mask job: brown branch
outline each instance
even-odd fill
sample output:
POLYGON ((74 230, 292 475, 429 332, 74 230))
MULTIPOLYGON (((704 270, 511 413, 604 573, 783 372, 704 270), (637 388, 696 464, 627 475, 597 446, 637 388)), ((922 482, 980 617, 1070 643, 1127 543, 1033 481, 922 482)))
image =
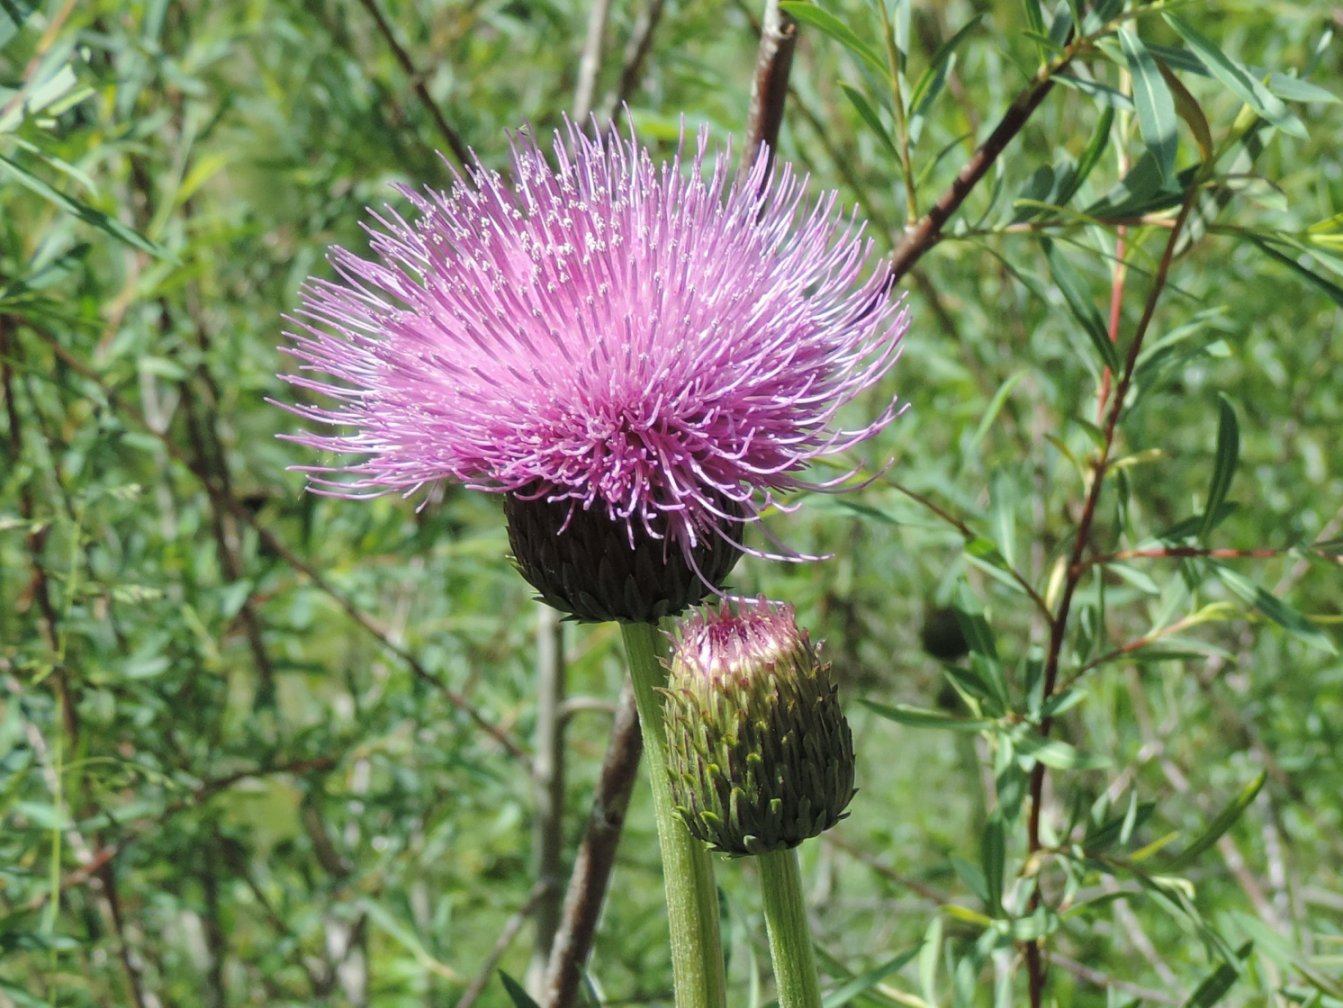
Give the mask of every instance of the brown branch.
POLYGON ((1013 138, 1017 135, 1054 86, 1054 79, 1092 40, 1084 38, 1073 42, 1055 59, 1041 68, 1026 89, 1017 97, 987 138, 972 155, 950 186, 923 217, 907 231, 904 238, 894 252, 891 260, 893 280, 898 282, 939 238, 943 227, 986 173, 1013 138))
MULTIPOLYGON (((1166 286, 1176 246, 1194 204, 1199 185, 1191 184, 1169 236, 1126 356, 1124 368, 1109 404, 1100 451, 1094 463, 1090 487, 1079 519, 1058 607, 1049 625, 1049 643, 1044 672, 1043 696, 1046 700, 1053 695, 1057 686, 1064 640, 1068 627, 1072 601, 1085 571, 1084 556, 1099 507, 1099 500, 1115 442, 1117 429, 1137 368, 1138 359, 1157 307, 1158 300, 1166 286)), ((1032 769, 1029 785, 1030 807, 1028 818, 1028 862, 1041 851, 1041 811, 1046 770, 1044 762, 1037 762, 1032 769)), ((1039 939, 1025 942, 1031 1007, 1038 1008, 1042 1005, 1046 971, 1039 939)), ((1038 880, 1031 896, 1029 908, 1034 911, 1042 902, 1038 880)), ((1052 728, 1053 717, 1043 717, 1039 725, 1040 735, 1047 736, 1052 728)))
POLYGON ((547 1008, 570 1008, 575 1004, 582 972, 591 948, 642 752, 642 739, 632 691, 627 682, 621 696, 591 810, 565 898, 562 923, 553 943, 545 980, 542 1004, 547 1008))
POLYGON ((418 71, 407 52, 398 40, 392 28, 375 0, 358 0, 375 22, 381 35, 409 80, 416 95, 433 119, 438 130, 460 165, 466 167, 473 159, 469 150, 460 136, 448 121, 445 114, 429 93, 423 74, 418 71))
POLYGON ((788 95, 788 81, 796 45, 798 31, 796 21, 780 9, 778 0, 767 0, 760 36, 746 130, 746 144, 743 154, 743 168, 748 171, 756 162, 763 147, 767 159, 766 174, 775 160, 785 103, 788 95))

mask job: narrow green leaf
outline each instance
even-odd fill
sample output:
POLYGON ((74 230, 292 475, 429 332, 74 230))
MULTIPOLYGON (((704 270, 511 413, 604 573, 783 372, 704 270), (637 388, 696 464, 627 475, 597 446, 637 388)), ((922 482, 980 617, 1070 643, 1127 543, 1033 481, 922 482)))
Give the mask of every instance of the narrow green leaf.
POLYGON ((910 46, 912 5, 911 0, 892 0, 892 28, 891 39, 900 58, 900 72, 904 73, 910 46))
POLYGON ((981 839, 981 864, 986 894, 986 904, 991 915, 997 917, 1003 914, 1002 899, 1006 857, 1005 834, 1003 821, 997 813, 989 817, 985 824, 981 839))
POLYGON ((1029 29, 1037 35, 1044 36, 1046 29, 1040 0, 1023 0, 1023 6, 1029 29))
POLYGON ((1168 184, 1175 179, 1175 161, 1177 140, 1175 103, 1156 59, 1131 27, 1124 27, 1117 32, 1132 79, 1133 96, 1140 133, 1153 159, 1162 182, 1168 184))
POLYGON ((899 157, 895 144, 876 110, 861 92, 847 84, 841 82, 839 86, 865 123, 881 142, 886 149, 898 163, 899 157))
POLYGON ((1071 177, 1065 187, 1061 188, 1056 197, 1056 203, 1066 204, 1084 183, 1100 160, 1108 146, 1110 132, 1114 117, 1114 108, 1107 104, 1102 107, 1100 117, 1071 177))
POLYGON ((842 1008, 852 1002, 860 995, 872 990, 888 976, 905 966, 917 956, 922 948, 922 943, 906 949, 891 959, 856 976, 824 995, 822 999, 822 1008, 842 1008))
POLYGON ((981 718, 975 719, 954 717, 938 711, 923 709, 904 704, 888 705, 860 698, 860 703, 889 720, 915 727, 961 732, 977 732, 993 727, 995 723, 992 719, 981 718))
POLYGON ((941 957, 943 932, 941 916, 935 915, 925 933, 921 950, 918 959, 918 972, 920 986, 925 1002, 931 1006, 939 1003, 936 985, 936 978, 941 957))
POLYGON ((982 869, 978 866, 953 853, 949 855, 948 860, 956 874, 981 903, 988 905, 990 901, 987 886, 982 869))
POLYGON ((1008 568, 1015 567, 1016 545, 1016 516, 1019 497, 1017 484, 1005 470, 997 470, 990 481, 990 500, 989 515, 994 535, 1005 564, 1008 568))
POLYGON ((971 651, 982 656, 996 664, 998 659, 994 637, 992 630, 983 614, 983 608, 968 587, 962 582, 957 591, 954 608, 958 622, 971 651))
MULTIPOLYGON (((1202 981, 1184 1004, 1184 1008, 1209 1008, 1220 1000, 1230 989, 1239 977, 1239 970, 1234 964, 1224 961, 1202 981)), ((1236 950, 1236 957, 1241 960, 1247 958, 1252 948, 1252 943, 1247 943, 1236 950)))
POLYGON ((1095 99, 1105 107, 1129 110, 1133 109, 1133 102, 1131 97, 1113 87, 1091 79, 1064 72, 1056 75, 1054 79, 1060 84, 1078 91, 1095 99))
POLYGON ((1130 170, 1110 192, 1082 212, 1095 217, 1135 216, 1172 209, 1181 202, 1184 190, 1193 180, 1199 168, 1193 165, 1177 175, 1173 185, 1169 185, 1162 179, 1156 163, 1150 151, 1144 151, 1130 170))
POLYGON ((1303 265, 1295 259, 1283 253, 1258 235, 1248 234, 1247 239, 1271 258, 1287 267, 1299 276, 1318 288, 1339 306, 1343 308, 1343 288, 1303 265))
POLYGON ((4 46, 18 31, 37 6, 37 0, 0 0, 0 49, 4 46))
POLYGON ((1120 366, 1117 350, 1111 341, 1103 319, 1085 289, 1084 283, 1065 256, 1059 252, 1054 243, 1046 241, 1044 245, 1048 264, 1051 274, 1071 313, 1088 337, 1101 360, 1112 371, 1118 371, 1120 366))
POLYGON ((1289 134, 1304 138, 1307 134, 1301 122, 1286 109, 1285 105, 1251 74, 1247 68, 1234 60, 1180 17, 1170 12, 1164 12, 1163 17, 1205 65, 1210 73, 1262 117, 1289 134))
POLYGON ((1205 830, 1182 851, 1162 864, 1162 873, 1180 871, 1189 866, 1229 830, 1253 801, 1261 789, 1266 779, 1266 773, 1262 771, 1252 779, 1212 821, 1205 830))
POLYGON ((998 415, 1001 411, 1012 391, 1021 379, 1025 377, 1029 372, 1025 370, 1021 370, 1008 377, 997 390, 985 411, 969 443, 970 453, 977 451, 988 432, 996 423, 998 415))
POLYGON ((799 22, 815 27, 838 42, 865 62, 885 80, 889 72, 885 62, 874 49, 862 40, 848 25, 831 13, 807 0, 782 0, 779 7, 799 22))
POLYGON ((910 92, 909 107, 915 115, 926 113, 944 83, 955 51, 978 25, 983 15, 978 13, 972 17, 949 39, 938 48, 924 72, 910 92))
POLYGON ((1056 769, 1072 770, 1091 769, 1100 769, 1110 765, 1109 760, 1101 756, 1084 754, 1071 745, 1058 739, 1049 739, 1033 733, 1023 733, 1015 738, 1017 749, 1023 756, 1056 769))
POLYGON ((1274 94, 1285 101, 1314 102, 1337 104, 1343 101, 1340 96, 1322 87, 1283 73, 1273 72, 1268 75, 1267 87, 1274 94))
POLYGON ((1338 653, 1333 641, 1296 609, 1222 564, 1211 561, 1210 566, 1217 577, 1231 592, 1270 620, 1308 644, 1332 654, 1338 653))
POLYGON ((1214 153, 1210 130, 1206 117, 1196 100, 1180 80, 1168 67, 1164 62, 1158 61, 1158 67, 1173 97, 1177 114, 1189 127, 1199 149, 1201 160, 1207 163, 1213 159, 1214 153))
POLYGON ((1095 34, 1107 23, 1121 13, 1124 5, 1124 0, 1096 0, 1088 6, 1092 7, 1087 13, 1083 21, 1081 30, 1083 34, 1095 34))
POLYGON ((165 249, 100 211, 57 190, 44 181, 31 174, 11 160, 0 154, 0 169, 26 188, 101 231, 134 247, 160 258, 170 258, 165 249))
POLYGON ((1238 461, 1239 443, 1238 423, 1234 409, 1226 397, 1219 394, 1219 424, 1216 443, 1213 472, 1208 492, 1204 513, 1198 534, 1200 539, 1205 539, 1216 526, 1217 518, 1232 481, 1238 461))

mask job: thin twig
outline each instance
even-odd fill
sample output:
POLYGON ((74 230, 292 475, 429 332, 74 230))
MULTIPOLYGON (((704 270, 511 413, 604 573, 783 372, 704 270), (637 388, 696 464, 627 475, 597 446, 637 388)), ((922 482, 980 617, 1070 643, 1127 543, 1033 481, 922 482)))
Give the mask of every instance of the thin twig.
POLYGON ((589 955, 641 757, 642 739, 632 691, 628 683, 622 692, 585 833, 578 852, 566 897, 561 925, 552 945, 542 1003, 547 1008, 570 1008, 576 1000, 583 968, 589 955))
MULTIPOLYGON (((1100 450, 1093 464, 1092 479, 1079 520, 1057 609, 1049 624, 1049 643, 1043 678, 1043 696, 1046 700, 1054 695, 1058 680, 1064 640, 1068 629, 1072 601, 1085 572, 1084 557, 1089 544, 1091 529, 1098 512, 1101 492, 1115 442, 1118 425, 1137 369, 1137 362, 1167 280, 1178 240, 1195 202, 1199 186, 1191 184, 1169 236, 1126 356, 1123 370, 1109 404, 1100 450)), ((1044 762, 1037 762, 1032 769, 1029 785, 1030 805, 1028 820, 1028 860, 1041 850, 1041 815, 1046 769, 1044 762)), ((1031 1007, 1040 1008, 1043 1002, 1045 968, 1039 940, 1025 942, 1031 1007)), ((1053 723, 1053 717, 1041 718, 1039 729, 1042 736, 1048 736, 1053 723)), ((1029 902, 1032 911, 1041 904, 1041 896, 1038 881, 1029 902)))
POLYGON ((566 690, 566 664, 564 650, 564 625, 555 609, 538 602, 536 633, 536 668, 535 677, 536 717, 533 739, 534 753, 530 771, 533 803, 532 853, 534 877, 539 893, 534 902, 534 945, 527 975, 527 988, 536 997, 542 989, 551 949, 562 919, 564 843, 565 765, 563 702, 566 690))
POLYGON ((503 927, 490 953, 486 958, 481 968, 456 1004, 456 1008, 472 1008, 489 983, 499 962, 528 919, 533 915, 537 902, 544 896, 544 885, 539 881, 533 888, 523 906, 513 913, 503 927))
POLYGON ((460 136, 450 124, 445 114, 429 92, 423 74, 417 70, 409 55, 397 38, 395 33, 375 0, 358 0, 373 19, 379 31, 408 79, 419 100, 431 115, 439 132, 451 150, 459 165, 466 167, 472 160, 470 152, 460 136))
POLYGON ((763 149, 768 160, 767 174, 775 159, 785 102, 788 95, 788 81, 797 40, 797 23, 791 16, 781 10, 778 0, 767 0, 762 23, 746 129, 746 144, 743 154, 743 168, 748 171, 754 165, 763 149))
POLYGON ((1105 991, 1111 990, 1146 1001, 1158 1004, 1178 1005, 1184 1003, 1183 998, 1169 993, 1140 986, 1131 982, 1115 977, 1079 961, 1054 953, 1050 957, 1053 964, 1084 981, 1105 991))
POLYGON ((652 48, 653 39, 661 19, 664 7, 664 0, 652 0, 647 7, 638 29, 628 44, 614 103, 613 114, 630 99, 639 86, 647 57, 652 48))
POLYGON ((403 662, 415 676, 430 685, 517 760, 525 762, 529 757, 525 749, 502 728, 490 722, 462 693, 449 687, 443 679, 431 672, 414 654, 394 641, 350 599, 334 587, 322 574, 292 551, 239 500, 223 495, 210 479, 196 469, 192 462, 164 432, 156 429, 138 409, 107 383, 106 378, 61 344, 58 334, 29 320, 29 328, 38 334, 54 355, 96 386, 112 407, 132 420, 160 443, 168 456, 198 479, 208 495, 253 531, 266 549, 271 550, 331 600, 382 647, 403 662))
MULTIPOLYGON (((944 521, 953 526, 968 542, 978 538, 978 534, 964 521, 923 494, 897 483, 888 483, 889 486, 922 506, 944 521)), ((1026 577, 1013 567, 1007 566, 1004 570, 1030 599, 1038 611, 1048 618, 1051 612, 1045 600, 1026 577)))
MULTIPOLYGON (((1082 562, 1083 569, 1131 559, 1171 559, 1194 558, 1234 559, 1265 559, 1283 556, 1294 548, 1261 548, 1245 549, 1184 546, 1165 546, 1149 548, 1122 550, 1089 558, 1082 562)), ((1319 550, 1322 556, 1332 557, 1327 551, 1319 550)))

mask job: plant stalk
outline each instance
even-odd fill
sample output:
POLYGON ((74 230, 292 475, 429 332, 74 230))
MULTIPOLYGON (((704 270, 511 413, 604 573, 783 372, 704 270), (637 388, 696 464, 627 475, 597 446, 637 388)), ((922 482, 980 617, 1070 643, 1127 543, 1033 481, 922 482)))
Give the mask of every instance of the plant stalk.
POLYGON ((643 735, 652 788, 663 868, 675 992, 675 1008, 725 1008, 725 979, 719 926, 717 897, 709 851, 688 832, 673 806, 667 767, 667 750, 659 689, 665 683, 666 673, 660 659, 666 654, 666 643, 654 624, 622 623, 621 628, 643 735))
POLYGON ((821 997, 818 974, 802 891, 797 848, 759 854, 755 859, 759 868, 766 925, 780 1008, 821 1008, 821 997))

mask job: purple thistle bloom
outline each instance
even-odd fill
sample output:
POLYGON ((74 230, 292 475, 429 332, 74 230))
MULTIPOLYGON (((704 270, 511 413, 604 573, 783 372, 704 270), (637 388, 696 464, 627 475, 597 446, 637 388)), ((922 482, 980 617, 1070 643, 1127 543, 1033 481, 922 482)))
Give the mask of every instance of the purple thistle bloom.
POLYGON ((872 248, 855 218, 835 213, 836 193, 804 202, 804 181, 785 168, 767 177, 763 165, 733 180, 726 151, 710 158, 703 130, 693 158, 655 166, 645 148, 611 130, 594 139, 569 123, 554 141, 554 167, 527 136, 514 140, 511 178, 475 166, 446 192, 397 187, 414 209, 411 221, 389 208, 372 214, 370 260, 338 247, 329 253, 338 281, 309 280, 286 349, 301 365, 286 381, 335 400, 332 408, 292 404, 290 411, 343 433, 296 435, 293 440, 316 449, 361 457, 347 467, 304 466, 314 490, 351 497, 417 489, 441 479, 508 495, 512 506, 540 501, 560 516, 551 522, 562 537, 577 517, 612 524, 633 550, 653 540, 664 560, 677 553, 704 581, 705 550, 740 549, 744 531, 783 490, 843 488, 852 474, 815 485, 801 476, 811 461, 850 449, 882 429, 898 412, 894 399, 868 424, 849 431, 836 423, 839 411, 888 372, 907 324, 884 268, 863 276, 872 248))

